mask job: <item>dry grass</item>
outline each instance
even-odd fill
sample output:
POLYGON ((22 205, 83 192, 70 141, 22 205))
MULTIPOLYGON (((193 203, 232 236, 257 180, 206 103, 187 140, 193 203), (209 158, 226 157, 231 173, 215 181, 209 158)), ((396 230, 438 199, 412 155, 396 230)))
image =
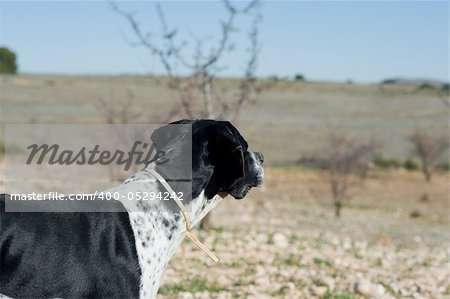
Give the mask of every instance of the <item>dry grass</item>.
MULTIPOLYGON (((372 135, 379 138, 384 144, 384 153, 386 157, 406 158, 410 151, 410 146, 406 138, 413 128, 419 124, 425 128, 441 132, 448 132, 448 111, 434 90, 418 90, 413 86, 354 85, 323 83, 308 83, 281 81, 272 89, 260 96, 256 104, 245 108, 238 126, 253 148, 263 151, 269 165, 288 165, 299 159, 301 155, 322 149, 328 132, 332 128, 338 128, 361 139, 372 135)), ((133 94, 136 105, 146 116, 145 120, 156 123, 161 120, 161 115, 167 115, 176 103, 176 95, 167 90, 165 78, 133 77, 105 77, 37 76, 21 75, 16 77, 0 76, 2 123, 95 123, 104 122, 101 113, 96 109, 94 103, 100 98, 113 104, 127 99, 128 91, 133 94)), ((219 83, 231 93, 236 83, 234 80, 224 80, 219 83)))

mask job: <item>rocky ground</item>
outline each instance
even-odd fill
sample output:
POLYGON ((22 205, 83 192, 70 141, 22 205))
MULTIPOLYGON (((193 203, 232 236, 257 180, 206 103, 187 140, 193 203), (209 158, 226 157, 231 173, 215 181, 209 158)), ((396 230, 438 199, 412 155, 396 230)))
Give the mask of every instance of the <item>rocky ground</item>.
POLYGON ((448 250, 423 246, 413 249, 401 249, 395 246, 387 246, 371 244, 363 240, 354 240, 350 237, 343 238, 335 234, 325 233, 305 238, 280 233, 270 234, 255 231, 249 234, 224 232, 211 233, 206 239, 206 243, 212 245, 222 260, 220 264, 213 265, 199 252, 189 244, 185 244, 171 264, 166 274, 163 286, 160 292, 162 298, 338 298, 358 298, 362 297, 373 298, 449 298, 450 290, 448 271, 448 250))
POLYGON ((353 190, 353 199, 343 211, 343 219, 335 220, 331 206, 324 200, 329 197, 325 183, 319 174, 285 170, 268 170, 266 190, 254 191, 250 197, 241 201, 227 200, 222 203, 213 216, 214 228, 207 232, 198 232, 221 259, 220 264, 214 264, 187 239, 182 245, 165 274, 159 298, 376 298, 450 298, 448 207, 448 177, 443 175, 435 179, 431 187, 422 182, 421 174, 399 173, 378 174, 353 190), (423 203, 422 192, 428 192, 428 201, 423 203))

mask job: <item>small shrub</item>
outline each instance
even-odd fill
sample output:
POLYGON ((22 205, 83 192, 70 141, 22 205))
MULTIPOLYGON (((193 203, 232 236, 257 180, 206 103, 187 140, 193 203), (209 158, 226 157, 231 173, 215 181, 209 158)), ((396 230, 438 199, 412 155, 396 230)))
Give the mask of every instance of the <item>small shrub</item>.
POLYGON ((233 281, 233 286, 246 286, 254 284, 255 282, 252 280, 240 278, 233 281))
POLYGON ((314 278, 312 281, 314 285, 321 287, 320 286, 326 287, 328 286, 327 283, 322 280, 318 278, 314 278))
POLYGON ((7 74, 16 74, 17 72, 16 54, 12 51, 9 49, 4 47, 0 47, 0 73, 7 74))
POLYGON ((397 159, 391 158, 386 158, 381 156, 377 156, 373 161, 373 162, 375 165, 375 166, 383 169, 394 168, 398 168, 402 166, 402 162, 397 159))
POLYGON ((388 79, 386 79, 380 82, 382 83, 379 84, 398 84, 399 82, 399 80, 398 79, 390 78, 388 79))
POLYGON ((268 78, 269 81, 272 81, 277 82, 281 80, 277 75, 270 75, 268 78))
POLYGON ((422 194, 420 198, 420 202, 429 202, 429 197, 427 193, 423 193, 425 194, 422 194))
POLYGON ((268 235, 267 244, 272 245, 274 244, 274 235, 273 233, 269 233, 268 235))
POLYGON ((430 182, 432 177, 432 173, 431 171, 436 165, 442 155, 447 152, 448 154, 448 148, 450 144, 447 134, 439 135, 431 131, 427 131, 417 128, 407 137, 411 143, 412 147, 412 153, 420 159, 421 163, 421 170, 427 182, 430 182))
POLYGON ((420 167, 420 162, 417 160, 412 158, 408 158, 403 164, 403 167, 408 170, 418 170, 420 167))
POLYGON ((282 263, 288 266, 299 266, 299 260, 297 256, 298 255, 290 254, 289 255, 282 263))
POLYGON ((437 165, 436 168, 439 170, 445 171, 449 171, 450 169, 450 162, 448 161, 437 165))
POLYGON ((305 79, 304 75, 300 74, 296 74, 294 77, 294 80, 297 81, 305 81, 305 79))
POLYGON ((0 139, 0 156, 5 154, 5 145, 4 141, 0 139))
POLYGON ((285 285, 282 285, 279 289, 271 293, 273 294, 270 295, 275 296, 282 296, 286 294, 289 289, 289 286, 285 285))
POLYGON ((213 230, 218 234, 220 234, 224 232, 225 230, 226 229, 222 226, 215 226, 217 227, 213 227, 212 230, 213 230))
POLYGON ((450 84, 448 83, 444 83, 443 85, 442 83, 441 90, 444 92, 448 92, 446 93, 450 92, 450 84))
POLYGON ((390 284, 380 281, 379 284, 380 284, 384 287, 387 292, 394 296, 397 295, 395 291, 390 284))
POLYGON ((423 83, 418 86, 418 90, 434 90, 438 87, 437 86, 430 83, 424 82, 426 83, 423 83))
POLYGON ((450 283, 445 290, 444 293, 444 295, 450 295, 450 283))
POLYGON ((410 213, 410 217, 413 218, 418 218, 422 216, 420 215, 422 215, 420 211, 416 210, 414 210, 410 213))
POLYGON ((290 282, 294 283, 295 287, 299 290, 305 289, 308 285, 309 284, 305 281, 301 279, 296 278, 292 278, 291 277, 290 282))
POLYGON ((185 291, 185 288, 182 283, 173 283, 171 284, 164 285, 160 288, 159 293, 162 294, 176 294, 185 291))
POLYGON ((48 86, 55 86, 55 84, 56 84, 54 80, 50 79, 46 79, 48 80, 45 80, 45 84, 48 86))
POLYGON ((333 266, 331 261, 327 259, 317 258, 317 257, 313 259, 314 264, 319 265, 325 265, 329 267, 332 267, 333 266))
POLYGON ((355 297, 353 294, 347 291, 343 290, 335 290, 330 292, 328 292, 320 298, 323 299, 354 299, 355 297))
POLYGON ((193 276, 185 283, 175 283, 166 285, 162 287, 159 291, 160 294, 176 294, 182 292, 189 292, 194 293, 199 292, 203 292, 207 291, 208 292, 215 293, 220 292, 228 290, 227 289, 213 282, 208 282, 205 278, 197 276, 193 276))
MULTIPOLYGON (((8 146, 8 154, 14 154, 21 153, 25 152, 24 148, 19 146, 19 145, 12 143, 14 144, 9 143, 8 146)), ((6 144, 3 139, 2 141, 0 138, 0 157, 5 155, 6 151, 6 144)))

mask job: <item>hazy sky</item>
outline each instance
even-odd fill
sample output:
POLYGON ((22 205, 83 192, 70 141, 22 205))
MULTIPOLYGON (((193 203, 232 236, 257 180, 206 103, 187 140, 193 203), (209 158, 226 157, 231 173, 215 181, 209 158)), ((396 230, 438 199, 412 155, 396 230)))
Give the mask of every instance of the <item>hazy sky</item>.
MULTIPOLYGON (((265 76, 269 75, 290 76, 302 72, 308 79, 321 80, 344 81, 350 78, 357 82, 375 82, 388 77, 409 77, 432 78, 448 81, 449 73, 449 6, 447 1, 403 2, 340 2, 271 1, 263 3, 262 12, 264 18, 261 28, 262 51, 257 75, 265 76)), ((0 1, 0 45, 10 47, 18 54, 20 71, 26 73, 99 74, 140 73, 161 73, 162 67, 145 50, 130 47, 125 41, 124 36, 131 39, 132 35, 126 22, 111 10, 105 1, 0 1)), ((200 38, 210 36, 214 39, 220 31, 218 20, 224 18, 224 10, 220 2, 192 1, 175 2, 161 1, 169 23, 178 28, 178 36, 183 40, 189 40, 192 35, 200 38)), ((136 12, 136 16, 147 30, 158 33, 160 27, 155 12, 155 1, 123 1, 118 4, 124 9, 136 12)), ((242 73, 242 62, 245 57, 245 48, 248 42, 245 32, 239 32, 234 35, 236 50, 225 57, 223 75, 234 76, 242 73)), ((237 22, 238 27, 246 26, 246 20, 237 22)))

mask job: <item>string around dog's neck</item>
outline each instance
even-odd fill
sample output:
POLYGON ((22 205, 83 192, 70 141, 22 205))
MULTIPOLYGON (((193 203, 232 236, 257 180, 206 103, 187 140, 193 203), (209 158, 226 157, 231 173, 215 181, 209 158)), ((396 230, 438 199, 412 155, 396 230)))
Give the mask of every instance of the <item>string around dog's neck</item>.
POLYGON ((190 232, 191 226, 191 222, 188 214, 183 203, 182 202, 171 187, 163 177, 157 172, 152 169, 146 169, 144 170, 151 174, 154 178, 160 182, 163 187, 167 190, 178 206, 183 217, 185 223, 186 231, 185 236, 189 239, 201 250, 215 262, 218 263, 219 259, 213 252, 196 237, 190 232))

